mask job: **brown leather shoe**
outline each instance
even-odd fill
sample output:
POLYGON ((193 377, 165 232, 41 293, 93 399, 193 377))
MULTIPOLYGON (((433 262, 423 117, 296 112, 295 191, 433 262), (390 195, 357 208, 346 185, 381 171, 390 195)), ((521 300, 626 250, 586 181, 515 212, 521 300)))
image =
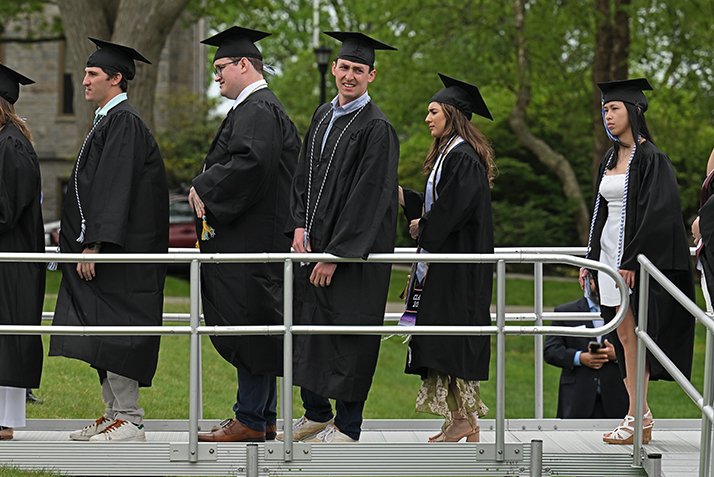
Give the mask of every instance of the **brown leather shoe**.
MULTIPOLYGON (((266 425, 266 432, 265 441, 272 441, 276 439, 277 433, 277 425, 266 425)), ((223 427, 230 423, 234 419, 226 419, 217 426, 212 427, 211 432, 215 432, 219 430, 223 427)))
POLYGON ((13 439, 13 428, 0 426, 0 440, 9 440, 13 439))
POLYGON ((252 430, 236 419, 234 418, 218 430, 207 433, 198 433, 198 440, 206 442, 264 442, 266 433, 252 430))

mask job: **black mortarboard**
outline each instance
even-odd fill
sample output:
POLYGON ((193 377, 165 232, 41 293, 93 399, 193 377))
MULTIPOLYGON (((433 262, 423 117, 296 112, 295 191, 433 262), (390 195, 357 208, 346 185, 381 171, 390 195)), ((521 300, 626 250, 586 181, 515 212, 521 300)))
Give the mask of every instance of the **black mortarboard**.
POLYGON ((598 83, 598 87, 601 89, 603 96, 603 104, 613 101, 621 101, 630 103, 640 108, 644 114, 648 107, 647 99, 642 91, 653 89, 646 78, 640 78, 636 79, 614 81, 602 83, 598 83))
POLYGON ((17 100, 19 96, 19 84, 26 85, 33 84, 34 81, 30 79, 2 64, 0 64, 0 96, 6 100, 11 104, 14 104, 17 100))
POLYGON ((152 64, 148 60, 133 48, 126 46, 99 39, 87 37, 97 45, 98 49, 89 56, 86 66, 104 68, 121 73, 123 77, 131 81, 135 75, 135 68, 134 59, 148 64, 152 64))
POLYGON ((437 102, 451 105, 462 111, 470 121, 473 113, 492 120, 494 120, 478 89, 476 86, 439 73, 439 76, 446 88, 439 91, 432 97, 431 102, 437 102))
POLYGON ((236 26, 233 26, 211 37, 201 41, 201 43, 219 47, 214 57, 214 63, 217 59, 231 57, 239 58, 246 57, 263 60, 262 55, 254 43, 270 35, 269 33, 236 26))
POLYGON ((355 32, 332 31, 323 33, 342 42, 342 45, 338 53, 336 58, 367 65, 373 67, 375 59, 375 50, 398 50, 396 48, 371 38, 363 33, 355 32))

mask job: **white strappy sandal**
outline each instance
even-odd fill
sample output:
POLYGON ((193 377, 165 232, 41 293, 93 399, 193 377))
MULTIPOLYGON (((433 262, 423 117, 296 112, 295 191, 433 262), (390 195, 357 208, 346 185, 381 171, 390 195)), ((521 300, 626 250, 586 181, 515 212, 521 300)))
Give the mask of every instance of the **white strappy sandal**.
MULTIPOLYGON (((617 427, 607 435, 603 435, 603 441, 612 444, 621 444, 625 445, 634 443, 634 429, 633 425, 635 420, 633 416, 627 415, 619 426, 617 427)), ((648 410, 644 417, 645 419, 649 418, 652 419, 651 423, 647 426, 643 426, 643 444, 648 444, 651 439, 652 431, 654 424, 654 420, 652 417, 651 410, 648 410)))

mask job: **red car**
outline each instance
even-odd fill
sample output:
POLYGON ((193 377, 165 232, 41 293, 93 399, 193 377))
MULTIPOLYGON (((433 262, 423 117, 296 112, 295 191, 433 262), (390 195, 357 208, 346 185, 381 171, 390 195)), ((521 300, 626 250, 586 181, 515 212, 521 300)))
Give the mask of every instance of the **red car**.
MULTIPOLYGON (((197 238, 195 228, 195 216, 190 206, 186 195, 172 196, 169 200, 169 248, 195 248, 197 238)), ((48 246, 53 246, 58 244, 59 237, 60 221, 56 221, 45 224, 45 244, 48 246)))
POLYGON ((184 195, 180 196, 171 196, 169 204, 169 248, 195 248, 197 240, 195 221, 196 217, 188 202, 187 196, 184 195))

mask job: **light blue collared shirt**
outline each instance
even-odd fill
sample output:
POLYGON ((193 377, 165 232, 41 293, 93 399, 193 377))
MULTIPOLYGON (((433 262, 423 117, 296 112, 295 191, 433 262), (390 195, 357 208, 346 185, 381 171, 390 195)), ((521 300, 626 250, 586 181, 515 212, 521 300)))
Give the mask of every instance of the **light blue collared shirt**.
MULTIPOLYGON (((589 296, 585 298, 588 300, 589 307, 591 312, 598 313, 601 311, 600 306, 595 303, 591 300, 589 296)), ((574 366, 581 366, 580 357, 582 351, 576 351, 574 358, 574 366)), ((600 319, 595 319, 597 320, 593 320, 593 327, 599 327, 604 325, 604 320, 600 319)), ((603 337, 599 336, 596 338, 598 342, 601 342, 602 338, 603 337)))
POLYGON ((371 98, 366 90, 363 95, 356 99, 348 103, 344 106, 339 106, 339 96, 336 96, 331 102, 333 113, 332 117, 324 135, 320 151, 320 155, 322 155, 329 133, 335 121, 339 118, 355 111, 367 104, 371 99, 371 98))
POLYGON ((111 109, 122 102, 128 99, 127 93, 122 92, 114 97, 106 104, 102 107, 97 109, 95 112, 95 123, 102 116, 106 116, 111 109))

